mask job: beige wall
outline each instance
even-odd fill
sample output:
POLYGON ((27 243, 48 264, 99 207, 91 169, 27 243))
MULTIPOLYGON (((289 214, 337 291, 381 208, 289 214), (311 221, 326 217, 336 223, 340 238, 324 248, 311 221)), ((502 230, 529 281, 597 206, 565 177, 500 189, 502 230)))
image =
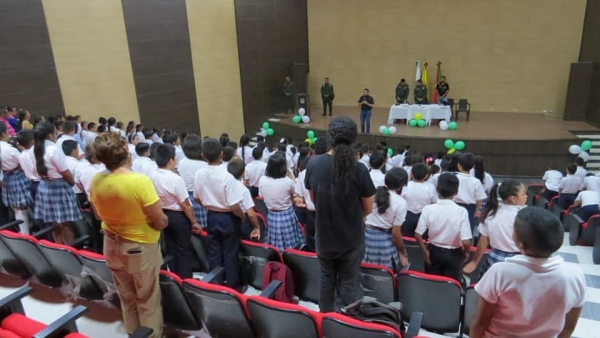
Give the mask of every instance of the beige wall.
POLYGON ((406 78, 411 87, 411 100, 414 86, 416 60, 429 61, 429 81, 434 81, 437 60, 442 61, 442 71, 451 86, 450 98, 468 98, 474 111, 525 112, 538 112, 551 109, 558 117, 563 113, 569 74, 570 63, 577 62, 585 12, 586 0, 513 0, 491 1, 472 0, 434 1, 410 0, 308 0, 309 48, 310 60, 309 91, 320 104, 319 89, 324 77, 329 76, 336 89, 336 105, 354 105, 365 87, 369 87, 378 106, 390 106, 394 101, 394 89, 400 78, 406 78))
POLYGON ((198 106, 201 133, 205 136, 217 137, 224 132, 229 133, 230 138, 237 141, 244 132, 243 117, 243 111, 238 54, 234 0, 187 0, 187 11, 198 106))
POLYGON ((98 117, 113 115, 126 123, 130 120, 140 121, 122 9, 122 0, 83 1, 79 0, 43 0, 43 4, 66 113, 72 115, 82 115, 84 120, 97 121, 98 117))

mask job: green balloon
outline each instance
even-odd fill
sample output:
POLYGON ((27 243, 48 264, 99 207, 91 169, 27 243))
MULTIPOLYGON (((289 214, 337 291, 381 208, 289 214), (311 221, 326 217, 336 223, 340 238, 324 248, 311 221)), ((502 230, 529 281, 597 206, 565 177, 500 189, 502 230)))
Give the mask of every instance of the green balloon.
POLYGON ((390 135, 390 132, 388 127, 386 127, 382 130, 382 134, 385 135, 390 135))
POLYGON ((300 123, 302 121, 302 117, 299 115, 297 115, 293 117, 292 120, 293 123, 296 124, 300 123))
POLYGON ((307 133, 307 137, 311 139, 314 139, 315 137, 315 132, 311 130, 310 129, 307 133))
POLYGON ((465 143, 462 141, 457 141, 454 146, 455 149, 459 151, 464 149, 465 147, 465 143))
POLYGON ((581 149, 584 151, 589 151, 592 147, 592 142, 589 140, 585 140, 587 141, 583 141, 581 145, 581 149))
POLYGON ((265 130, 269 129, 270 125, 268 122, 264 122, 262 126, 265 130))
POLYGON ((393 149, 392 148, 388 148, 388 156, 392 156, 393 154, 393 149))
POLYGON ((455 146, 454 142, 450 139, 446 139, 448 140, 445 140, 444 145, 447 149, 451 149, 455 147, 455 146))
POLYGON ((272 128, 268 128, 267 131, 267 135, 270 136, 274 135, 274 130, 272 128))
POLYGON ((455 122, 450 122, 448 125, 448 129, 452 130, 456 130, 458 128, 458 124, 455 122))
POLYGON ((413 119, 412 118, 409 122, 409 126, 412 127, 418 126, 416 125, 418 124, 417 120, 413 119))
POLYGON ((417 123, 419 127, 424 128, 422 127, 426 127, 427 123, 425 120, 419 120, 417 123))
POLYGON ((316 136, 313 140, 312 138, 313 144, 318 140, 318 139, 316 136))

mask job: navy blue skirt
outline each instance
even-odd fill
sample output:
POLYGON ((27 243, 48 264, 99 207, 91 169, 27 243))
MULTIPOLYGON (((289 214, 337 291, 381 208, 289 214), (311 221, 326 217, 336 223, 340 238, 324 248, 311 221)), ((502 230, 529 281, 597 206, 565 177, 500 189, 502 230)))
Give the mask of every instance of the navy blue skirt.
POLYGON ((72 187, 63 179, 40 180, 36 197, 35 205, 36 205, 34 214, 36 219, 40 219, 47 223, 61 223, 77 221, 83 218, 78 203, 77 199, 72 187))

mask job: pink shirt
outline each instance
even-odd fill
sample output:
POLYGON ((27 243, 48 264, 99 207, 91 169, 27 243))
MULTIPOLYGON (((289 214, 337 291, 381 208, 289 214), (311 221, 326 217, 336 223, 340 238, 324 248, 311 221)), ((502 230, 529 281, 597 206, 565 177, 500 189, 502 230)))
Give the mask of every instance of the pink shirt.
POLYGON ((0 122, 2 122, 7 126, 7 130, 10 137, 12 137, 16 136, 16 133, 14 129, 6 119, 2 118, 0 118, 0 122))

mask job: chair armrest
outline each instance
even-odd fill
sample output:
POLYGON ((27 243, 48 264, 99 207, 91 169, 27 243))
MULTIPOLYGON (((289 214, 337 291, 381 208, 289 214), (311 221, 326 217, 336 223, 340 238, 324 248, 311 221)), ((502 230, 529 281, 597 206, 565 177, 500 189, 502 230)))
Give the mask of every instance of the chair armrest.
POLYGON ((78 332, 76 322, 77 319, 81 317, 84 313, 89 310, 85 307, 80 305, 75 308, 55 321, 49 325, 44 329, 33 336, 33 338, 42 338, 55 337, 62 332, 70 333, 74 332, 78 332))
POLYGON ((569 215, 575 219, 579 224, 581 224, 585 223, 578 215, 574 213, 570 213, 569 215))
POLYGON ((154 330, 146 327, 140 327, 132 333, 129 337, 130 338, 148 338, 152 335, 153 331, 154 330))
POLYGON ((0 310, 8 310, 9 313, 17 313, 24 314, 23 306, 21 300, 28 295, 33 292, 33 288, 27 285, 26 285, 15 291, 9 295, 0 299, 0 310))
POLYGON ((16 230, 18 226, 19 225, 24 222, 21 220, 14 220, 16 221, 9 222, 1 226, 0 225, 0 230, 14 229, 16 230))
POLYGON ((268 298, 272 299, 276 291, 281 287, 282 283, 282 282, 278 280, 274 280, 261 292, 260 297, 268 298))
POLYGON ((161 269, 166 267, 169 262, 173 259, 173 257, 169 255, 168 255, 164 257, 163 256, 163 261, 161 265, 161 269))
POLYGON ((90 237, 89 235, 86 235, 82 236, 72 242, 66 245, 73 247, 77 249, 83 249, 82 244, 86 242, 86 241, 90 239, 90 237))
POLYGON ((221 283, 222 279, 222 277, 224 274, 224 268, 222 267, 216 267, 216 268, 209 272, 201 281, 206 283, 213 284, 217 284, 221 283))
POLYGON ((54 228, 52 227, 48 227, 46 228, 41 230, 31 235, 32 236, 37 239, 39 239, 43 236, 44 236, 49 233, 52 232, 54 228))
POLYGON ((412 338, 418 336, 421 326, 423 318, 423 313, 419 312, 413 312, 411 315, 410 321, 405 333, 404 337, 407 338, 412 338))

